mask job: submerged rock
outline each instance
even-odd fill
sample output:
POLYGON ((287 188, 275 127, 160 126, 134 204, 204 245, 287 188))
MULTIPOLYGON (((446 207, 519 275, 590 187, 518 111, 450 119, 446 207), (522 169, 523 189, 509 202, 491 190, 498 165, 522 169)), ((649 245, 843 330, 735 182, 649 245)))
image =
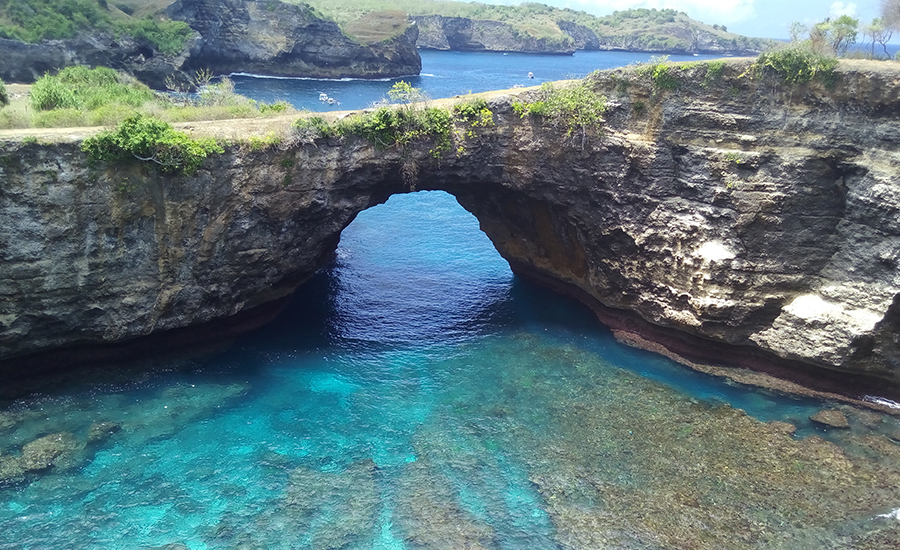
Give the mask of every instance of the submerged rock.
POLYGON ((831 409, 833 410, 824 410, 819 412, 814 415, 810 416, 810 420, 818 424, 829 427, 843 429, 848 429, 850 425, 848 420, 843 412, 839 410, 831 409))
POLYGON ((95 422, 90 426, 88 434, 88 443, 99 443, 105 441, 114 434, 121 430, 121 424, 114 422, 104 421, 106 422, 95 422))
MULTIPOLYGON (((219 342, 225 333, 253 327, 272 317, 298 286, 332 259, 342 231, 359 212, 411 187, 402 176, 415 163, 419 189, 446 190, 479 219, 480 225, 516 274, 579 297, 617 332, 637 334, 671 356, 692 362, 752 367, 801 383, 861 396, 900 391, 900 280, 900 184, 892 167, 900 161, 896 114, 900 109, 900 73, 895 65, 842 61, 833 87, 789 84, 770 74, 747 79, 747 61, 727 61, 714 81, 705 84, 707 64, 670 68, 682 84, 676 94, 660 90, 640 71, 625 69, 593 75, 587 85, 609 98, 602 134, 577 136, 539 118, 517 116, 512 103, 538 99, 533 90, 489 98, 496 125, 475 130, 438 162, 429 140, 383 150, 360 138, 326 138, 263 154, 238 145, 208 159, 195 176, 161 178, 135 164, 90 167, 77 142, 4 145, 0 223, 0 371, 28 373, 30 366, 92 360, 91 351, 144 353, 193 337, 219 342), (127 196, 118 191, 125 175, 141 184, 127 196), (28 355, 65 349, 50 359, 28 355)), ((234 132, 232 121, 203 128, 234 132)))
POLYGON ((83 447, 71 433, 63 432, 45 436, 23 446, 21 459, 23 468, 27 471, 35 471, 49 468, 66 459, 71 454, 83 447))

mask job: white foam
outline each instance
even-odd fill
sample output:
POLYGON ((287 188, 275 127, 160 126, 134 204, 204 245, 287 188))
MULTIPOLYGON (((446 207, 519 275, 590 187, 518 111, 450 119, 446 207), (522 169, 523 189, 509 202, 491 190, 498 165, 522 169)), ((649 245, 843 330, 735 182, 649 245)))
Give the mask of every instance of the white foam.
POLYGON ((900 403, 887 399, 879 397, 866 395, 868 396, 863 397, 863 401, 864 401, 885 406, 895 409, 900 409, 900 403))
POLYGON ((880 514, 876 517, 886 518, 890 519, 891 518, 898 519, 896 520, 900 521, 900 508, 896 509, 891 512, 886 514, 880 514))
POLYGON ((368 81, 389 82, 395 80, 415 77, 420 75, 407 75, 395 77, 381 78, 351 78, 347 77, 343 78, 323 78, 305 77, 264 75, 241 72, 233 72, 228 76, 236 76, 263 79, 294 80, 333 82, 368 81))

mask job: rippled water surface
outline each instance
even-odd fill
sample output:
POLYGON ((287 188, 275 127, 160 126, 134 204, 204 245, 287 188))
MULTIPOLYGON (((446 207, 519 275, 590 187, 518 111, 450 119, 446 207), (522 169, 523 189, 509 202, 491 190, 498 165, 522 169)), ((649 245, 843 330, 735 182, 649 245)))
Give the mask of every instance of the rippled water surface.
MULTIPOLYGON (((287 101, 296 107, 316 111, 325 111, 339 109, 363 109, 384 98, 394 83, 403 80, 422 90, 431 98, 445 98, 457 95, 512 88, 516 86, 533 86, 549 81, 583 77, 595 70, 614 68, 636 63, 647 63, 654 55, 647 53, 625 52, 577 52, 571 56, 460 52, 443 52, 422 50, 421 54, 423 66, 421 75, 379 80, 328 80, 285 78, 262 78, 245 75, 233 75, 236 92, 264 102, 287 101), (322 93, 335 100, 335 105, 318 100, 322 93)), ((671 56, 672 61, 693 61, 711 59, 715 56, 680 56, 671 56)))
POLYGON ((831 434, 811 426, 807 418, 828 404, 753 391, 696 374, 655 355, 621 346, 579 305, 515 278, 470 216, 447 194, 424 192, 396 197, 361 214, 344 233, 336 263, 307 283, 280 319, 212 358, 174 363, 125 383, 95 380, 4 405, 0 418, 0 526, 0 549, 182 548, 443 549, 894 548, 900 537, 897 519, 879 516, 900 507, 900 446, 886 436, 899 429, 897 420, 846 408, 853 430, 831 434), (25 459, 49 461, 46 469, 10 475, 25 459), (800 430, 794 438, 772 420, 794 423, 800 430))

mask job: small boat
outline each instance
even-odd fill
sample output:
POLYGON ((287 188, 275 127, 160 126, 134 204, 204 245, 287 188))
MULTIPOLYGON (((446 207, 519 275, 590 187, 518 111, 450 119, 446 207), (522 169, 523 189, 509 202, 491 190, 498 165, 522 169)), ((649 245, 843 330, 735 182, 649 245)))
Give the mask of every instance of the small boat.
POLYGON ((329 99, 326 93, 320 93, 319 98, 320 101, 327 102, 329 99))
POLYGON ((533 79, 534 77, 534 76, 533 72, 528 72, 527 76, 528 76, 529 79, 533 79))
POLYGON ((327 98, 327 103, 331 105, 333 105, 337 103, 335 99, 333 98, 327 98))

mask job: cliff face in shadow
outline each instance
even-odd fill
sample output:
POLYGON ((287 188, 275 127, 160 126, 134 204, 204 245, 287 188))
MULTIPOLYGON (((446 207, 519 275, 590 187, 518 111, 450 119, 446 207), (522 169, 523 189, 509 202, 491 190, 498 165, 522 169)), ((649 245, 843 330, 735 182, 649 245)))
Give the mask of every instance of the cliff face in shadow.
MULTIPOLYGON (((681 89, 663 92, 632 70, 602 72, 590 82, 610 99, 604 135, 573 141, 559 128, 514 113, 511 95, 495 94, 490 100, 496 126, 477 129, 440 163, 431 157, 428 142, 401 150, 378 150, 362 139, 319 138, 312 143, 258 153, 234 145, 191 177, 162 177, 137 164, 89 167, 76 142, 51 145, 6 143, 1 157, 0 250, 0 361, 13 370, 30 354, 80 345, 119 342, 242 314, 285 297, 329 260, 342 230, 359 211, 410 188, 402 175, 412 161, 418 172, 417 189, 446 189, 479 218, 482 228, 516 272, 572 293, 591 305, 617 330, 653 340, 682 356, 741 364, 780 362, 785 369, 810 367, 900 382, 900 187, 899 72, 890 64, 843 63, 836 86, 785 84, 771 77, 749 79, 744 61, 729 62, 716 81, 702 83, 701 66, 677 70, 681 89)), ((527 100, 533 90, 515 92, 527 100)))

